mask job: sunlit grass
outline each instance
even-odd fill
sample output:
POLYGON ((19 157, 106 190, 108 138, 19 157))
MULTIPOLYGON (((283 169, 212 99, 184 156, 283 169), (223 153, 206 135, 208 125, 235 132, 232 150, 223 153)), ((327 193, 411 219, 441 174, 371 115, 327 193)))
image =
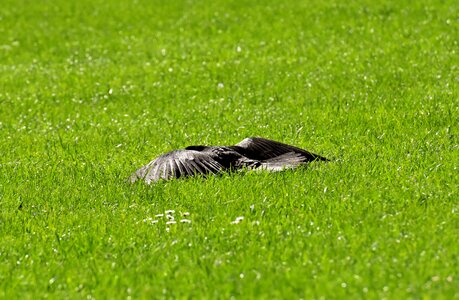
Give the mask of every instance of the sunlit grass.
POLYGON ((459 160, 458 41, 458 5, 453 1, 353 1, 349 2, 297 1, 195 1, 52 1, 30 2, 6 0, 0 13, 0 298, 198 298, 326 298, 449 299, 459 297, 459 245, 458 164, 459 160), (150 186, 126 183, 130 173, 163 152, 193 144, 233 144, 249 136, 263 136, 301 147, 332 159, 331 163, 314 163, 301 169, 273 174, 250 172, 166 182, 150 186))

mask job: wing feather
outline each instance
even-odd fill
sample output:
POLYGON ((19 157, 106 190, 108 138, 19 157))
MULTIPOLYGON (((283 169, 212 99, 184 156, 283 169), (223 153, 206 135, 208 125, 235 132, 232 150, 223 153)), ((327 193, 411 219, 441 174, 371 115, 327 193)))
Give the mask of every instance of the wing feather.
POLYGON ((173 176, 171 169, 171 163, 172 159, 167 159, 169 160, 166 160, 162 169, 163 169, 162 175, 161 178, 166 179, 173 176))
POLYGON ((194 174, 188 163, 184 160, 183 159, 179 159, 179 161, 185 171, 183 174, 185 175, 183 176, 193 176, 194 174))
POLYGON ((211 161, 203 161, 203 163, 210 171, 211 172, 215 174, 219 172, 220 170, 220 169, 216 164, 211 161))
POLYGON ((223 166, 210 156, 209 154, 193 150, 176 150, 162 155, 136 171, 131 175, 130 180, 132 182, 139 180, 143 180, 148 183, 159 181, 161 179, 169 180, 170 179, 185 176, 205 175, 210 173, 214 174, 223 169, 223 166))
POLYGON ((318 155, 297 147, 290 145, 267 139, 259 137, 251 137, 245 139, 239 143, 234 146, 242 150, 243 154, 247 157, 251 159, 264 160, 276 157, 290 152, 297 153, 301 154, 307 161, 322 160, 329 160, 324 157, 318 155))
POLYGON ((149 184, 151 180, 155 181, 160 179, 161 173, 162 164, 160 160, 157 160, 154 165, 146 175, 144 179, 148 181, 149 184))
POLYGON ((176 168, 175 167, 177 177, 181 177, 186 175, 187 174, 186 170, 179 159, 175 158, 174 161, 176 168))
POLYGON ((189 162, 188 160, 188 163, 192 169, 195 174, 195 175, 200 174, 206 174, 205 172, 199 164, 194 160, 190 160, 189 162))
POLYGON ((206 160, 202 159, 197 159, 196 162, 201 168, 203 170, 208 174, 208 173, 212 173, 213 175, 214 171, 211 169, 213 168, 209 166, 206 160))
POLYGON ((129 181, 132 183, 140 179, 142 179, 146 176, 147 172, 151 169, 155 161, 151 161, 151 162, 137 170, 130 176, 129 181))

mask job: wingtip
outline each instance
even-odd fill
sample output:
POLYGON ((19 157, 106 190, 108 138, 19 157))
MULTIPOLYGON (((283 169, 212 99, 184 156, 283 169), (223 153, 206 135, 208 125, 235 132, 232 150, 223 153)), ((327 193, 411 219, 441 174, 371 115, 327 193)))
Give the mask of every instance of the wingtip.
POLYGON ((329 162, 332 160, 325 157, 317 155, 316 159, 314 160, 318 161, 322 161, 329 162))

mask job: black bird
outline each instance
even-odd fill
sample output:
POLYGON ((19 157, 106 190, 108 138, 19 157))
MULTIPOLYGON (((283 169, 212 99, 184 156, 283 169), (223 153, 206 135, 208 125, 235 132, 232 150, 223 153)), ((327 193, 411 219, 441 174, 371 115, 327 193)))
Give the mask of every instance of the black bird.
POLYGON ((130 176, 130 181, 134 182, 140 179, 144 180, 148 184, 164 179, 165 180, 189 176, 215 174, 230 170, 236 170, 244 168, 251 169, 262 169, 270 171, 279 171, 288 168, 294 168, 305 163, 317 160, 326 161, 329 159, 296 147, 260 137, 250 137, 233 146, 190 146, 180 150, 175 150, 164 154, 158 157, 136 171, 130 176))

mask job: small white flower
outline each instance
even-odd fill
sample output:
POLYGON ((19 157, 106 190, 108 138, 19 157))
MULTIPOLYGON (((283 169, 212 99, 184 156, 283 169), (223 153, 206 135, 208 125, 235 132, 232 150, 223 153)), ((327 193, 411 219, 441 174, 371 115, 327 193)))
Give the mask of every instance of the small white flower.
POLYGON ((231 224, 237 224, 244 220, 244 217, 242 216, 237 217, 233 222, 232 220, 231 224))
POLYGON ((175 210, 167 210, 166 209, 165 214, 174 214, 175 212, 175 210))
POLYGON ((171 220, 171 221, 166 222, 166 225, 176 224, 176 221, 175 220, 171 220))
POLYGON ((218 83, 217 88, 221 89, 224 88, 224 84, 222 83, 218 83))
POLYGON ((155 215, 155 217, 160 218, 164 216, 164 214, 159 214, 155 215))
POLYGON ((183 216, 185 217, 190 215, 190 213, 188 212, 183 212, 182 215, 183 216))
POLYGON ((174 220, 175 219, 174 216, 170 215, 166 215, 166 218, 169 220, 174 220))
POLYGON ((181 219, 180 222, 183 223, 191 223, 191 220, 187 219, 181 219))

